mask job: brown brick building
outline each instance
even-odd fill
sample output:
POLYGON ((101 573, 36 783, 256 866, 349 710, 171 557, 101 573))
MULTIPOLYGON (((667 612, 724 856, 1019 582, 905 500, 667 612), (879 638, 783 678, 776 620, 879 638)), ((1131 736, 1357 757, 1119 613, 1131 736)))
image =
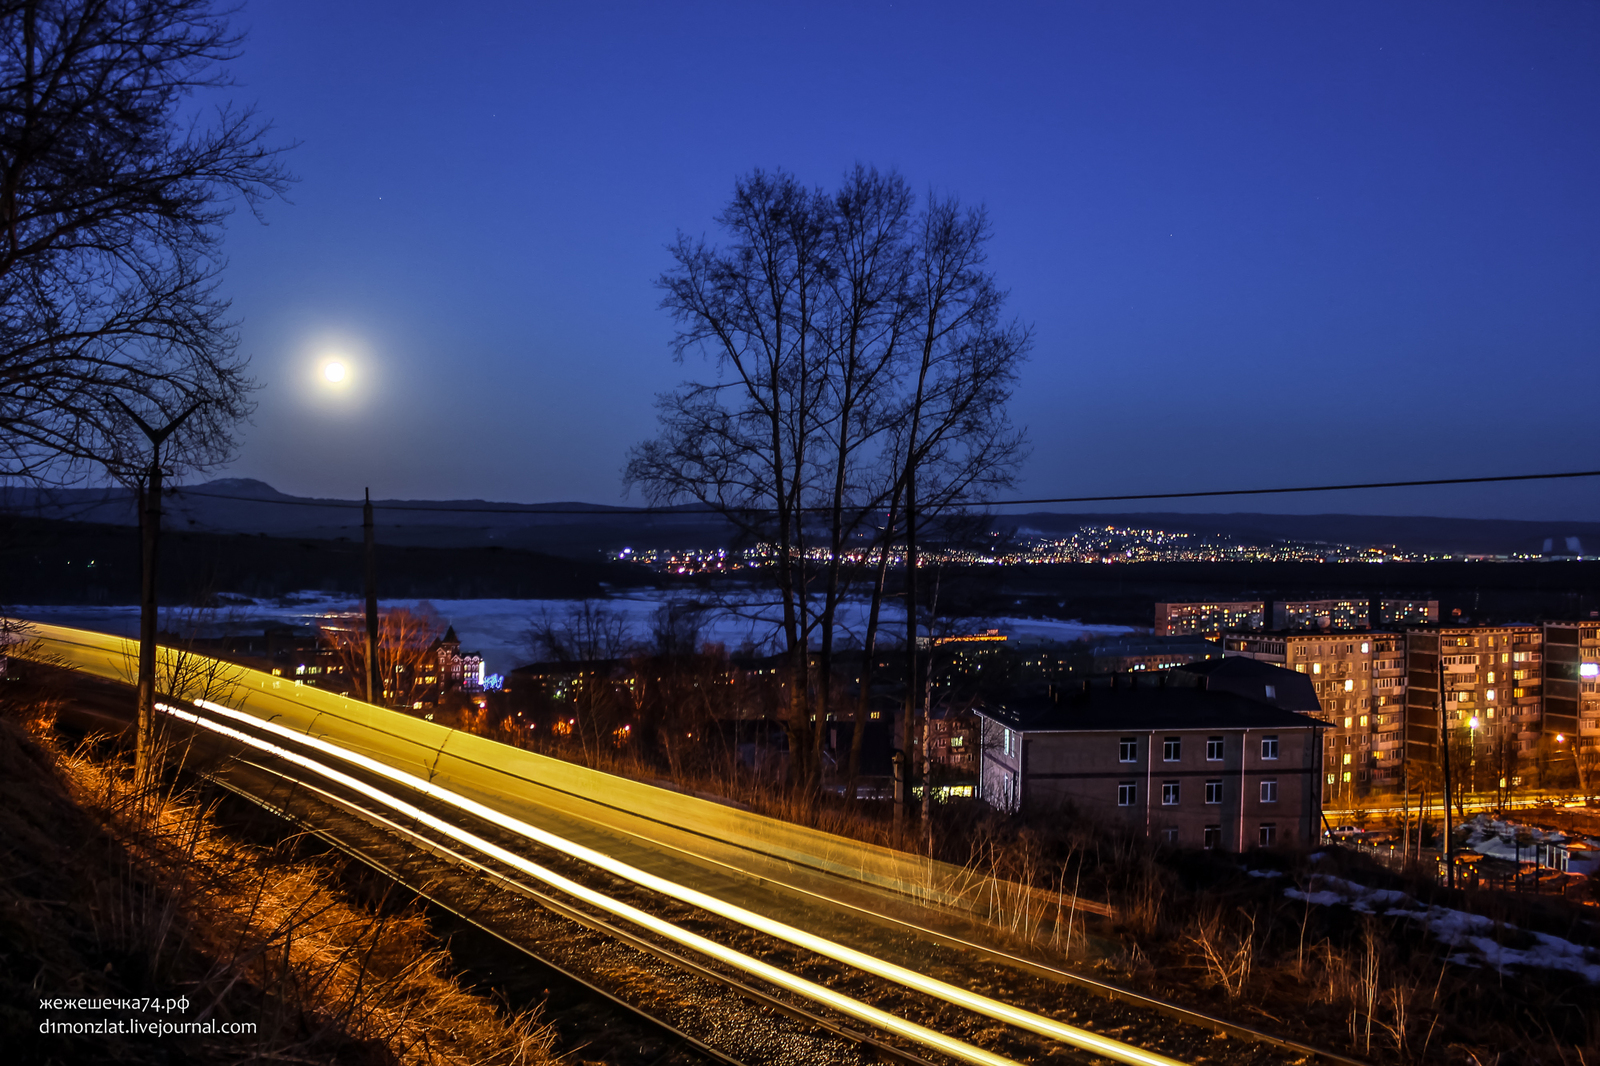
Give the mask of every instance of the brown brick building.
POLYGON ((1308 716, 1286 711, 1231 693, 1156 683, 1159 678, 1127 679, 1085 679, 1077 685, 1055 686, 1049 696, 980 706, 983 760, 979 794, 997 809, 1041 811, 1066 805, 1098 821, 1117 822, 1177 846, 1238 850, 1262 846, 1308 846, 1320 837, 1322 723, 1308 716))

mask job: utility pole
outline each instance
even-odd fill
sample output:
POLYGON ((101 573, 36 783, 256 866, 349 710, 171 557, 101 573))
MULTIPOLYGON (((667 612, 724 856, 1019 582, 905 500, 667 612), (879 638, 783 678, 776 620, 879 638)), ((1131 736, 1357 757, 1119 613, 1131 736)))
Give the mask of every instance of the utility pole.
POLYGON ((372 505, 369 487, 365 493, 363 516, 366 616, 366 690, 368 703, 379 706, 383 706, 382 691, 380 685, 378 660, 379 640, 379 623, 376 586, 375 537, 372 505))
POLYGON ((1442 849, 1446 866, 1448 888, 1454 889, 1455 883, 1452 850, 1453 823, 1451 812, 1451 801, 1453 796, 1451 766, 1449 750, 1449 724, 1445 707, 1445 686, 1444 645, 1442 634, 1439 638, 1438 673, 1438 693, 1442 750, 1444 765, 1444 792, 1445 838, 1442 849))
POLYGON ((203 404, 198 402, 159 430, 151 426, 118 399, 111 398, 141 430, 151 442, 151 461, 142 484, 140 504, 141 552, 140 648, 137 681, 135 779, 140 791, 150 783, 154 770, 154 711, 157 618, 157 578, 163 473, 160 461, 160 446, 203 404))

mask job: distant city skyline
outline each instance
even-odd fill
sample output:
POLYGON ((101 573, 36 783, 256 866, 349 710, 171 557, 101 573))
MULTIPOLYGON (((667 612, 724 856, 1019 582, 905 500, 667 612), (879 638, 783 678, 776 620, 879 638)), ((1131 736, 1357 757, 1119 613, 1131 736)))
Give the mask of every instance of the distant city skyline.
MULTIPOLYGON (((276 122, 301 183, 258 224, 242 212, 230 224, 226 281, 263 393, 237 462, 217 476, 255 477, 298 495, 433 498, 620 503, 625 450, 654 432, 653 396, 699 368, 674 366, 654 284, 676 231, 707 235, 738 174, 781 167, 826 186, 857 161, 900 170, 913 185, 987 204, 996 230, 991 265, 1038 341, 1011 408, 1035 444, 1015 496, 1091 495, 1600 468, 1590 411, 1600 378, 1600 207, 1590 193, 1600 147, 1591 107, 1600 83, 1600 10, 1590 6, 1319 7, 1055 5, 773 8, 617 6, 579 11, 491 4, 464 14, 419 4, 282 2, 247 7, 238 92, 276 122), (334 359, 348 370, 337 390, 321 372, 334 359)), ((1565 483, 1151 503, 1150 509, 1600 520, 1600 483, 1565 483)))

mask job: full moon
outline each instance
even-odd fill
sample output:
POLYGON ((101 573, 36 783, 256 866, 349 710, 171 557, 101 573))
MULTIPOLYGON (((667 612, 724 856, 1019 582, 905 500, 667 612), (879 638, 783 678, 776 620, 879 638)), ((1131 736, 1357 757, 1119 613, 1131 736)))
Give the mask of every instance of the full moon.
POLYGON ((323 375, 326 380, 331 383, 340 383, 345 379, 347 371, 345 365, 339 362, 330 362, 323 368, 323 375))

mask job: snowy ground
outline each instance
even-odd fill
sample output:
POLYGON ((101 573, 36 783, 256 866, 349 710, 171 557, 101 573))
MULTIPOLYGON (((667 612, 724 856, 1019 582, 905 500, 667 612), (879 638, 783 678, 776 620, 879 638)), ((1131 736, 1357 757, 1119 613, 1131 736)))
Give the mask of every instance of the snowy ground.
MULTIPOLYGON (((426 602, 455 628, 464 648, 484 654, 488 673, 503 673, 534 659, 527 634, 535 620, 546 614, 559 621, 573 605, 573 601, 492 599, 444 600, 384 599, 381 606, 414 608, 426 602)), ((364 609, 360 600, 308 592, 273 600, 242 601, 205 614, 201 620, 208 629, 245 631, 269 621, 313 625, 320 616, 364 609)), ((776 650, 776 612, 751 598, 740 609, 708 608, 701 619, 702 639, 723 643, 732 650, 748 646, 763 651, 776 650)), ((13 617, 132 636, 137 634, 137 606, 70 606, 28 605, 12 608, 13 617)), ((1095 640, 1130 632, 1129 627, 1001 617, 984 621, 1018 642, 1095 640)), ((656 591, 615 596, 602 602, 624 618, 636 639, 646 639, 657 615, 667 604, 687 602, 681 593, 656 591)), ((846 603, 840 613, 847 635, 859 632, 866 620, 865 603, 846 603)), ((892 636, 904 631, 904 614, 887 608, 881 623, 892 636)), ((195 621, 175 616, 162 627, 179 632, 193 631, 195 621)))
MULTIPOLYGON (((1335 876, 1317 876, 1307 890, 1286 888, 1285 896, 1317 905, 1346 905, 1357 912, 1407 918, 1418 921, 1442 943, 1455 950, 1448 960, 1460 964, 1493 967, 1503 973, 1515 966, 1571 971, 1596 984, 1600 984, 1600 954, 1565 939, 1538 932, 1531 933, 1532 945, 1522 949, 1507 947, 1497 941, 1494 920, 1451 908, 1422 905, 1403 892, 1370 888, 1335 876)), ((1516 926, 1505 924, 1502 929, 1517 930, 1516 926)))
MULTIPOLYGON (((1548 831, 1515 823, 1496 820, 1485 814, 1480 814, 1466 826, 1471 830, 1466 845, 1470 849, 1486 856, 1513 862, 1532 862, 1537 851, 1528 843, 1517 846, 1516 835, 1519 830, 1526 832, 1532 844, 1554 840, 1560 842, 1568 840, 1568 834, 1548 831)), ((1568 872, 1591 875, 1600 870, 1600 841, 1587 840, 1589 850, 1573 851, 1570 856, 1568 872)))

